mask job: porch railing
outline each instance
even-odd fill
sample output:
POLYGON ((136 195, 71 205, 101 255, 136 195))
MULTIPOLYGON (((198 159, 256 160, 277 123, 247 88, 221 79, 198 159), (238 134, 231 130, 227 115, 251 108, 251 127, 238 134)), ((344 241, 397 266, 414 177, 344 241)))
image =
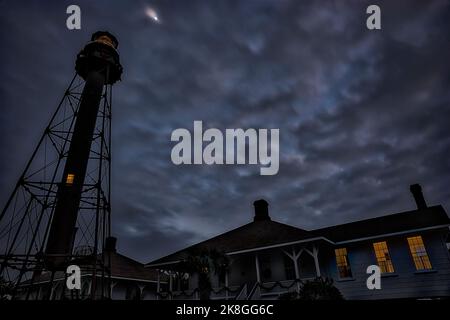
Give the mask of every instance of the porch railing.
MULTIPOLYGON (((315 279, 313 278, 301 278, 303 279, 274 281, 261 283, 256 282, 250 289, 246 283, 240 286, 235 286, 215 288, 211 289, 210 299, 215 300, 243 300, 268 299, 290 292, 299 291, 304 282, 315 279)), ((156 294, 160 300, 199 300, 199 289, 197 288, 192 290, 178 291, 169 291, 156 293, 156 294)))

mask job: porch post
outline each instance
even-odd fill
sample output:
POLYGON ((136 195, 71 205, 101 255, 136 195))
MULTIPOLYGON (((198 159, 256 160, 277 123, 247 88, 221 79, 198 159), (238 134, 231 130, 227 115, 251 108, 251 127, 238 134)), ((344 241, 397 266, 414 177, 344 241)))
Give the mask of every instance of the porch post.
MULTIPOLYGON (((92 286, 92 280, 87 280, 88 282, 89 283, 87 296, 91 296, 92 286)), ((94 295, 96 294, 94 291, 94 295)))
POLYGON ((110 288, 110 296, 112 300, 113 298, 113 290, 117 283, 118 282, 111 281, 110 288))
MULTIPOLYGON (((284 253, 292 260, 294 264, 295 276, 296 281, 300 280, 300 277, 298 265, 298 259, 301 254, 303 251, 303 249, 299 250, 297 253, 294 247, 292 249, 292 255, 287 252, 283 250, 284 253)), ((301 291, 300 290, 300 284, 301 283, 297 282, 297 292, 301 291)))
POLYGON ((294 264, 295 273, 297 284, 297 293, 301 292, 300 291, 300 281, 299 283, 300 277, 298 265, 298 257, 296 251, 295 253, 295 248, 292 248, 292 255, 291 259, 293 260, 294 264))
POLYGON ((229 286, 228 271, 226 271, 225 274, 225 283, 226 291, 225 289, 226 295, 226 300, 228 300, 229 294, 228 290, 229 286))
POLYGON ((313 249, 313 255, 315 264, 316 272, 317 277, 321 277, 320 266, 319 267, 318 254, 318 250, 316 246, 314 246, 313 249))
POLYGON ((161 270, 157 269, 157 286, 156 290, 157 294, 156 295, 156 300, 159 300, 160 286, 160 271, 161 270))
POLYGON ((144 300, 144 293, 145 285, 141 284, 142 285, 138 285, 139 293, 139 300, 144 300))
POLYGON ((169 272, 168 276, 169 274, 169 286, 168 293, 169 291, 168 295, 170 300, 173 300, 173 276, 172 271, 167 271, 169 272))
POLYGON ((261 283, 260 274, 259 261, 258 256, 259 255, 255 254, 255 262, 256 268, 257 282, 260 283, 261 283))
POLYGON ((294 264, 295 273, 296 279, 298 279, 300 278, 298 264, 298 257, 296 253, 294 247, 292 250, 292 257, 289 257, 293 260, 294 264))
POLYGON ((49 300, 52 300, 55 290, 56 286, 55 284, 52 284, 51 287, 49 300))

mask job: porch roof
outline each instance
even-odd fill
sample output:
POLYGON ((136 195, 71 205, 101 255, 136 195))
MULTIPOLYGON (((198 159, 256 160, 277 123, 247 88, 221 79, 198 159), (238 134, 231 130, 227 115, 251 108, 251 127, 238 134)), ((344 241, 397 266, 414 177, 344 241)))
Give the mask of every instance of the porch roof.
MULTIPOLYGON (((156 270, 150 270, 143 267, 145 265, 135 260, 113 251, 114 252, 110 252, 111 266, 111 277, 114 278, 126 279, 132 281, 155 282, 157 281, 158 275, 156 270)), ((46 271, 36 277, 33 281, 29 280, 23 281, 21 285, 25 286, 31 283, 36 284, 45 283, 51 281, 51 272, 46 271)), ((54 281, 65 280, 65 273, 62 271, 56 271, 54 277, 54 281)), ((91 275, 91 273, 86 271, 82 271, 82 276, 91 275)))
POLYGON ((257 220, 235 229, 189 247, 149 263, 145 266, 152 267, 160 265, 175 263, 185 259, 191 251, 214 249, 228 253, 257 248, 261 248, 275 245, 309 239, 312 241, 318 240, 317 237, 310 232, 299 228, 270 220, 257 220))

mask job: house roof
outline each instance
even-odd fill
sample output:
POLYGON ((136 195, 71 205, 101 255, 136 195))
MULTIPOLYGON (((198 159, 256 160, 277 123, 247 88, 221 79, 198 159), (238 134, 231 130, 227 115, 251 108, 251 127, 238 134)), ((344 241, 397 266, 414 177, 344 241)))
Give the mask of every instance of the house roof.
POLYGON ((153 261, 147 264, 148 268, 177 262, 186 258, 191 251, 196 250, 215 249, 227 253, 300 241, 314 240, 320 237, 328 239, 331 243, 364 238, 425 228, 450 225, 450 220, 442 206, 439 205, 423 209, 404 212, 323 228, 309 231, 273 221, 269 219, 260 220, 256 219, 252 222, 217 236, 153 261))
POLYGON ((144 267, 144 264, 123 255, 116 252, 111 252, 111 276, 113 277, 133 279, 139 280, 156 281, 157 279, 157 272, 154 270, 150 270, 144 267))
POLYGON ((183 260, 188 254, 194 250, 203 250, 214 249, 228 253, 236 251, 261 247, 306 239, 314 237, 311 233, 302 229, 270 220, 257 220, 227 232, 174 253, 162 258, 155 260, 147 265, 152 265, 161 264, 183 260))
POLYGON ((362 220, 344 224, 313 230, 311 233, 323 236, 335 242, 347 241, 357 239, 372 237, 379 235, 391 234, 400 232, 446 225, 450 225, 450 219, 442 206, 438 205, 418 210, 409 211, 362 220))
MULTIPOLYGON (((111 267, 111 278, 121 278, 130 280, 143 281, 157 281, 157 271, 149 269, 144 267, 144 264, 118 253, 114 251, 110 251, 111 267)), ((50 281, 51 277, 51 272, 46 272, 41 273, 37 278, 35 278, 32 282, 36 284, 50 281)), ((65 275, 63 271, 57 271, 54 276, 54 280, 64 279, 65 275)), ((32 280, 28 280, 22 283, 22 285, 28 285, 32 280)), ((82 271, 82 275, 87 273, 82 271)))

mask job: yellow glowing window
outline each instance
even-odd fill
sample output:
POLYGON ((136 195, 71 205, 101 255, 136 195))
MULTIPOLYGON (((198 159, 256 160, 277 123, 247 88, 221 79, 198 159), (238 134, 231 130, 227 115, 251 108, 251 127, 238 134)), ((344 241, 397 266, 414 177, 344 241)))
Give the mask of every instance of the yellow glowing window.
POLYGON ((335 249, 335 253, 337 266, 339 273, 340 278, 348 278, 352 277, 351 267, 350 266, 349 262, 346 248, 338 248, 340 249, 335 249))
POLYGON ((426 250, 421 236, 415 236, 413 237, 409 237, 407 238, 410 250, 411 253, 417 270, 428 270, 432 269, 432 267, 426 250))
POLYGON ((373 243, 373 245, 378 265, 379 266, 382 273, 393 273, 394 269, 387 245, 388 244, 385 241, 381 242, 373 243))
POLYGON ((75 176, 74 174, 68 174, 66 180, 66 184, 69 185, 73 184, 75 176))

